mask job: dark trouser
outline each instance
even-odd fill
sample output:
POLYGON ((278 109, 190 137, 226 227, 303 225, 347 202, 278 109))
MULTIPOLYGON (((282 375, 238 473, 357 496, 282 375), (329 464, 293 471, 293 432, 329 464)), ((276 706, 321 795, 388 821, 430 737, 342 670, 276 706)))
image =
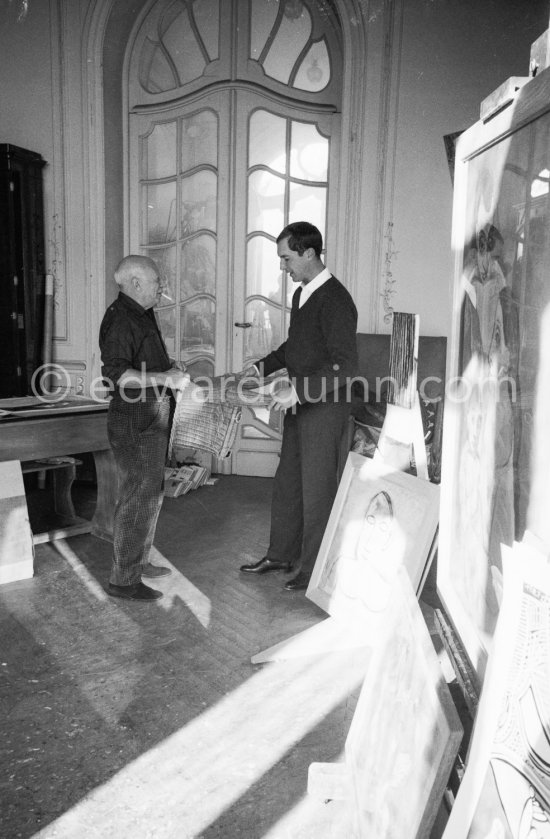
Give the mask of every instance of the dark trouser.
POLYGON ((164 470, 169 436, 172 404, 170 397, 160 398, 148 398, 132 403, 126 402, 116 393, 109 406, 108 421, 108 434, 118 472, 119 492, 114 518, 113 563, 110 582, 116 585, 126 586, 140 582, 142 565, 147 562, 154 536, 158 517, 163 498, 164 482, 164 470))
POLYGON ((312 572, 337 490, 340 447, 343 433, 347 433, 347 425, 350 409, 348 402, 326 402, 298 405, 294 414, 290 410, 285 414, 280 462, 274 480, 272 501, 270 542, 267 554, 268 558, 291 563, 295 572, 302 571, 308 575, 312 572))

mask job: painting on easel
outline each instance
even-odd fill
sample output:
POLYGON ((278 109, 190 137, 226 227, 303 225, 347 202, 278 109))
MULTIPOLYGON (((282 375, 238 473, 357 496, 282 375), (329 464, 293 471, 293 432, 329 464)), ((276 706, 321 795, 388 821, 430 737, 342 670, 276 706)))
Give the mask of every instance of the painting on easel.
POLYGON ((453 237, 457 247, 449 382, 455 385, 447 389, 444 426, 442 498, 438 558, 438 593, 476 672, 482 680, 498 616, 502 587, 501 546, 522 540, 527 524, 533 474, 539 458, 534 441, 536 382, 540 372, 539 351, 543 311, 550 303, 548 268, 550 261, 550 105, 545 104, 542 116, 540 102, 550 103, 550 79, 540 76, 523 87, 513 105, 486 123, 478 123, 462 135, 457 143, 453 237))
POLYGON ((332 616, 360 620, 369 618, 385 609, 391 597, 397 570, 403 564, 416 591, 419 587, 437 526, 439 510, 439 487, 424 480, 394 469, 381 461, 374 461, 352 452, 348 458, 306 595, 332 616))
POLYGON ((401 568, 397 574, 392 599, 380 623, 381 630, 374 640, 374 652, 357 705, 346 742, 346 762, 350 768, 354 793, 356 836, 362 839, 425 839, 430 833, 463 734, 463 730, 447 686, 420 608, 405 570, 401 568))

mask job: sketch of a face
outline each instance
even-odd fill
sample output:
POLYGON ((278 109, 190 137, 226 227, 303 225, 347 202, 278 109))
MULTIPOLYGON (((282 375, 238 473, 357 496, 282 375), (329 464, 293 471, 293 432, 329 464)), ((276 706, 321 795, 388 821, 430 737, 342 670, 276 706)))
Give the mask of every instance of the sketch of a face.
POLYGON ((356 564, 357 560, 375 565, 379 562, 382 572, 388 561, 383 554, 391 539, 394 524, 392 499, 386 491, 381 490, 372 497, 366 509, 353 555, 339 555, 328 559, 323 570, 320 581, 320 587, 328 594, 332 594, 337 586, 351 597, 359 596, 355 593, 354 579, 358 572, 356 564))
POLYGON ((392 499, 388 492, 381 490, 371 498, 365 513, 353 556, 341 556, 338 561, 337 577, 340 590, 349 598, 361 600, 370 611, 378 611, 386 608, 392 588, 394 576, 400 561, 391 550, 392 540, 395 530, 395 523, 392 499))
POLYGON ((376 560, 376 555, 385 550, 391 539, 394 522, 392 501, 390 495, 383 489, 372 498, 365 513, 362 530, 358 539, 356 551, 356 559, 364 561, 372 559, 376 560))

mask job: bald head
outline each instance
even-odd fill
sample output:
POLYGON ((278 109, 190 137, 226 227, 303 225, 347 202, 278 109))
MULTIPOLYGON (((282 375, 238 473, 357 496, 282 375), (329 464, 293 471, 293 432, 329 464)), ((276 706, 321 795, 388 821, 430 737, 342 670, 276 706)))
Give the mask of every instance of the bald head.
POLYGON ((127 255, 119 264, 114 273, 114 279, 124 293, 133 299, 146 309, 159 304, 162 291, 162 284, 159 278, 159 272, 155 261, 148 257, 141 255, 127 255))

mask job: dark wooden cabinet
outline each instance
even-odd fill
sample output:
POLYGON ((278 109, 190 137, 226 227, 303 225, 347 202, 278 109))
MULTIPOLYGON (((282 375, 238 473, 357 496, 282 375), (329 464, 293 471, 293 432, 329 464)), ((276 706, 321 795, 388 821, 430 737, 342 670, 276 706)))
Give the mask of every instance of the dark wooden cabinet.
POLYGON ((41 155, 10 144, 0 144, 0 398, 30 394, 33 373, 41 363, 45 282, 44 223, 42 174, 45 163, 41 155))

